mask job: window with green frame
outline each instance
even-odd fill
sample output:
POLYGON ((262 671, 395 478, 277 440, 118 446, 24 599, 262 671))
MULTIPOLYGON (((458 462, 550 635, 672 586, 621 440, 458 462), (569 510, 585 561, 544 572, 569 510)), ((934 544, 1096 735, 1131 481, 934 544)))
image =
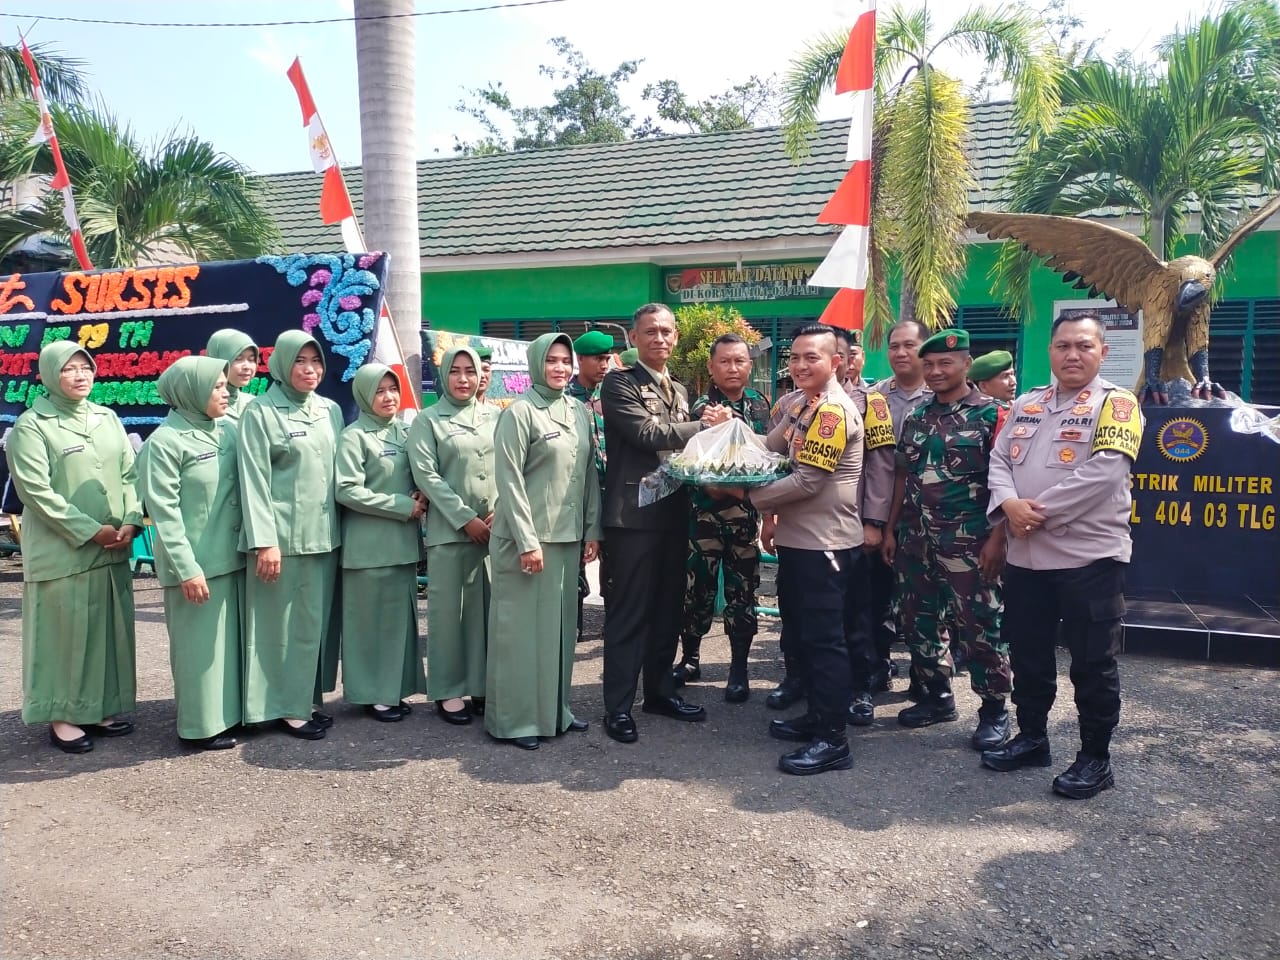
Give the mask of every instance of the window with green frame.
POLYGON ((497 338, 528 341, 548 332, 563 332, 574 338, 591 329, 598 329, 613 336, 616 350, 624 350, 626 346, 620 328, 626 329, 632 321, 628 318, 599 318, 595 320, 574 319, 570 320, 550 319, 481 320, 481 335, 497 338))
POLYGON ((1212 379, 1249 402, 1264 405, 1280 405, 1280 297, 1271 299, 1223 300, 1216 304, 1211 312, 1209 366, 1212 379))
POLYGON ((956 327, 966 330, 970 336, 970 353, 975 358, 995 350, 1006 350, 1015 357, 1015 371, 1021 379, 1022 372, 1021 357, 1022 335, 1022 326, 1017 319, 1007 314, 1001 306, 959 306, 953 322, 956 327))

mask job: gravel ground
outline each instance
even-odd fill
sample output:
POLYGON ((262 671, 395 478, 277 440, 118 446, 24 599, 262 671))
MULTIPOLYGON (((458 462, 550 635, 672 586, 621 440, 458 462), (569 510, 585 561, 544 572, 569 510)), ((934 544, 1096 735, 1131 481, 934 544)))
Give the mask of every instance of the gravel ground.
POLYGON ((600 728, 600 642, 579 644, 572 705, 593 727, 528 753, 495 743, 478 726, 448 727, 423 704, 400 724, 378 724, 339 699, 329 701, 338 723, 326 740, 310 744, 272 732, 251 733, 231 752, 186 753, 177 746, 159 588, 148 575, 137 579, 139 674, 138 732, 73 758, 50 748, 45 727, 25 728, 20 721, 20 571, 14 560, 0 560, 0 776, 2 780, 3 950, 4 957, 248 957, 777 958, 1270 958, 1279 956, 1277 778, 1280 769, 1280 673, 1149 658, 1123 661, 1125 713, 1113 752, 1118 787, 1084 803, 1052 796, 1049 782, 1075 755, 1075 714, 1068 695, 1051 717, 1055 767, 1000 775, 981 769, 968 743, 978 699, 962 692, 962 721, 910 732, 893 722, 902 695, 884 695, 874 727, 851 732, 856 766, 848 772, 793 779, 775 771, 781 744, 767 738, 763 694, 779 677, 776 622, 765 623, 753 655, 753 697, 740 707, 722 701, 728 644, 718 632, 704 645, 704 680, 689 695, 709 708, 707 724, 682 724, 637 713, 642 739, 630 747, 607 740, 600 728))

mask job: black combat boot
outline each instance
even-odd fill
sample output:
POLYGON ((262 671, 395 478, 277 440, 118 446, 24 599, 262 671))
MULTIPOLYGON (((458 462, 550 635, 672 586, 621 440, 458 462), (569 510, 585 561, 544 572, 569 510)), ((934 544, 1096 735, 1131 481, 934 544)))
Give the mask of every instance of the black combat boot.
POLYGON ((1081 731, 1081 748, 1074 763, 1065 771, 1053 779, 1052 787, 1054 792, 1073 799, 1087 799, 1114 786, 1114 777, 1110 763, 1109 748, 1110 735, 1097 735, 1081 731))
POLYGON ((849 769, 853 764, 844 728, 846 724, 842 721, 837 723, 819 722, 815 730, 814 737, 807 746, 780 757, 779 767, 783 772, 794 775, 812 775, 834 770, 849 769))
POLYGON ((908 669, 909 685, 905 694, 906 698, 915 703, 919 703, 926 699, 928 694, 916 668, 914 664, 911 664, 908 669))
POLYGON ((935 674, 924 681, 925 698, 915 706, 900 711, 898 715, 899 724, 908 727, 922 727, 942 722, 958 721, 958 713, 951 689, 950 678, 942 674, 935 674))
POLYGON ((877 659, 871 672, 869 687, 872 695, 890 690, 890 679, 893 674, 894 666, 890 660, 886 659, 881 660, 877 659))
POLYGON ((801 677, 799 661, 793 656, 784 654, 784 668, 785 672, 783 680, 766 698, 766 707, 775 710, 783 710, 787 709, 807 696, 806 682, 801 677))
POLYGON ((815 738, 818 724, 817 717, 809 712, 800 716, 789 719, 771 721, 769 727, 769 735, 776 739, 806 743, 815 738))
POLYGON ((996 749, 984 751, 981 760, 982 765, 990 769, 1003 772, 1015 770, 1024 767, 1048 767, 1052 762, 1049 740, 1044 732, 1032 733, 1024 730, 1004 745, 996 749))
POLYGON ((695 682, 701 679, 700 662, 700 653, 701 637, 682 637, 683 655, 681 661, 672 667, 672 679, 677 688, 684 686, 687 682, 695 682))
POLYGON ((748 664, 750 648, 753 640, 752 636, 740 637, 730 636, 731 660, 728 679, 724 692, 725 702, 736 703, 745 702, 749 697, 750 692, 748 674, 748 664))
POLYGON ((980 751, 996 750, 1008 741, 1010 733, 1010 722, 1004 698, 985 698, 979 710, 979 722, 971 741, 973 749, 980 751))

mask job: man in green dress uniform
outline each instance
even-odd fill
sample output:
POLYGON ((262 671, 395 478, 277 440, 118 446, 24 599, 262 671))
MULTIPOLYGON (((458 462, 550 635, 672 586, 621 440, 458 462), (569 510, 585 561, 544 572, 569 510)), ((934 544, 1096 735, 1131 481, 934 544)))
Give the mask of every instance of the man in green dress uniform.
POLYGON ((1009 351, 995 350, 974 359, 971 367, 970 378, 982 393, 998 401, 1007 410, 1017 395, 1017 377, 1014 369, 1014 357, 1009 351))
MULTIPOLYGON (((748 661, 750 648, 757 630, 756 593, 760 583, 758 538, 760 521, 759 513, 739 499, 714 495, 698 487, 690 493, 691 504, 684 618, 681 633, 682 659, 672 669, 677 686, 700 679, 700 648, 703 637, 711 627, 719 582, 722 575, 725 603, 724 618, 731 651, 731 663, 724 695, 727 702, 740 703, 749 698, 748 661)), ((750 351, 744 338, 732 333, 717 337, 711 344, 708 366, 712 381, 707 392, 693 403, 690 416, 698 420, 707 406, 720 405, 761 435, 767 431, 769 404, 765 397, 747 386, 753 366, 750 351)))
MULTIPOLYGON (((614 346, 613 337, 601 331, 593 330, 583 334, 573 341, 573 349, 577 357, 578 371, 566 390, 567 395, 582 402, 591 414, 592 437, 595 451, 595 463, 602 498, 604 492, 606 457, 603 414, 600 397, 600 385, 608 371, 614 346)), ((590 591, 585 564, 580 567, 578 582, 578 640, 582 641, 583 602, 590 591)), ((606 544, 602 542, 599 553, 599 580, 602 599, 607 603, 609 587, 606 552, 606 544)))

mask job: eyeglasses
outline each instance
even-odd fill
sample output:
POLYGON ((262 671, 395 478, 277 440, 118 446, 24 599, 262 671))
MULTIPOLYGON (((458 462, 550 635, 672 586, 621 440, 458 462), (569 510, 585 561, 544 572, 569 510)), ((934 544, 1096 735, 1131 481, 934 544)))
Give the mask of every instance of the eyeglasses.
POLYGON ((93 367, 86 365, 68 365, 61 369, 61 375, 73 376, 77 374, 91 374, 95 371, 93 367))

